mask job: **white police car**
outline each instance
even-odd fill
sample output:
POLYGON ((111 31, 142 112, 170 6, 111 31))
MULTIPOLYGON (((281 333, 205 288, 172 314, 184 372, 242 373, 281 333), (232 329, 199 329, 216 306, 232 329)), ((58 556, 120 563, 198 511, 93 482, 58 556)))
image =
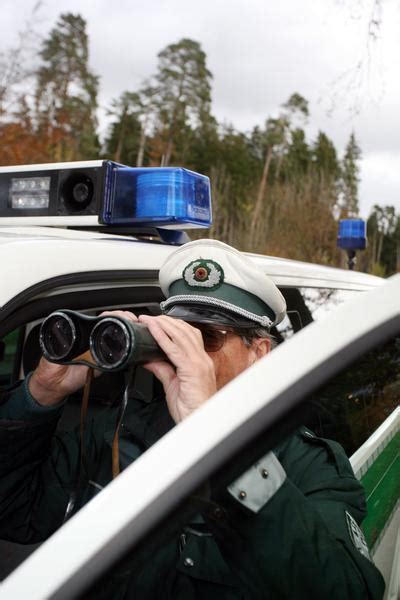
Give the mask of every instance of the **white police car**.
MULTIPOLYGON (((249 255, 279 286, 287 301, 288 317, 274 334, 280 343, 297 334, 218 393, 215 402, 211 402, 157 443, 25 561, 0 585, 0 598, 69 598, 77 595, 128 549, 132 549, 181 500, 217 469, 234 469, 237 453, 247 448, 254 459, 260 437, 277 441, 270 431, 282 428, 283 421, 299 421, 295 407, 302 402, 301 419, 326 437, 337 437, 351 455, 356 473, 367 481, 372 506, 379 494, 386 499, 384 510, 373 511, 366 534, 391 590, 398 590, 399 574, 395 567, 396 524, 399 518, 398 459, 393 449, 398 443, 400 423, 400 389, 399 338, 400 275, 387 282, 369 275, 275 258, 249 255), (134 500, 128 492, 133 479, 143 492, 134 500), (246 403, 236 403, 234 413, 226 406, 246 394, 246 403), (372 468, 379 454, 381 463, 375 474, 372 468), (192 447, 193 431, 202 442, 192 447), (176 449, 186 447, 184 455, 176 449)), ((38 334, 41 322, 50 312, 62 308, 97 314, 104 309, 123 308, 156 314, 162 297, 157 278, 159 268, 176 244, 185 240, 178 228, 208 224, 210 217, 207 179, 179 169, 134 170, 106 161, 91 162, 0 168, 0 385, 7 386, 34 368, 40 356, 38 334), (160 207, 156 199, 166 195, 170 200, 160 207)), ((96 390, 94 408, 108 403, 110 392, 118 385, 112 378, 96 390)), ((3 578, 15 565, 15 556, 21 550, 3 545, 3 554, 9 551, 10 559, 3 562, 3 578)), ((74 420, 78 399, 72 399, 62 427, 74 420)))

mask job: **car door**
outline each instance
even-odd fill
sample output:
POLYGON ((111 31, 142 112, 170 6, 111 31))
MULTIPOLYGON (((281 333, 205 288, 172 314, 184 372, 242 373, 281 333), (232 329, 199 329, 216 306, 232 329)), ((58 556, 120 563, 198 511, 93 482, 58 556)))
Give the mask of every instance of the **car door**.
MULTIPOLYGON (((8 600, 30 596, 31 600, 46 598, 68 598, 75 597, 94 584, 128 552, 135 558, 135 550, 153 542, 155 533, 178 516, 191 493, 213 477, 226 486, 295 429, 304 419, 303 403, 334 385, 335 378, 351 381, 351 374, 368 357, 372 365, 377 356, 390 357, 381 364, 388 380, 381 378, 381 386, 374 396, 375 400, 385 394, 390 396, 391 402, 384 404, 382 419, 398 405, 400 396, 399 340, 400 334, 400 276, 396 276, 380 288, 365 294, 341 307, 323 322, 313 323, 223 388, 202 408, 162 438, 59 530, 3 582, 0 588, 0 598, 8 600), (133 489, 140 490, 140 494, 131 494, 133 489)), ((351 401, 347 389, 344 397, 351 401)))

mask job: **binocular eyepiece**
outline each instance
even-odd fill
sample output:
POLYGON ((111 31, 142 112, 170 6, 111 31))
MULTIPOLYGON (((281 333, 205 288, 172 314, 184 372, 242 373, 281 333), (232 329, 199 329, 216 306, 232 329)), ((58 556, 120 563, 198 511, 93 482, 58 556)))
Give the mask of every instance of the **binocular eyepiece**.
POLYGON ((60 310, 50 314, 42 323, 39 338, 41 348, 45 358, 51 362, 62 364, 83 364, 104 371, 121 370, 135 364, 140 364, 167 358, 145 325, 127 320, 119 316, 91 317, 72 310, 60 310))

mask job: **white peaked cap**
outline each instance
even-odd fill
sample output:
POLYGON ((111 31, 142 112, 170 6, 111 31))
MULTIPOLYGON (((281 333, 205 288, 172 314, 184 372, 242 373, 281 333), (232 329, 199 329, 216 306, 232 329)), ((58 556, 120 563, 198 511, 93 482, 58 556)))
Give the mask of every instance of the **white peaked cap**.
POLYGON ((160 305, 166 314, 173 305, 193 305, 225 311, 235 314, 266 327, 270 327, 280 322, 286 314, 286 303, 280 291, 271 279, 257 266, 241 252, 226 244, 212 239, 200 239, 183 245, 170 255, 160 269, 159 278, 161 289, 168 299, 160 305))

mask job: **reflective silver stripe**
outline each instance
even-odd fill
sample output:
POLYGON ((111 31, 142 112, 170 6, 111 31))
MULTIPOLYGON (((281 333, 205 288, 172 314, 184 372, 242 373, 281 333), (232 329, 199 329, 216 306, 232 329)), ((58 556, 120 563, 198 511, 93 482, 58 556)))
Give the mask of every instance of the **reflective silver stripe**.
POLYGON ((286 478, 286 474, 282 466, 276 457, 273 452, 269 452, 249 469, 231 484, 227 488, 230 495, 253 513, 258 513, 268 502, 280 488, 286 478))
POLYGON ((161 310, 164 310, 172 304, 183 303, 192 303, 194 302, 211 306, 216 306, 233 312, 258 323, 264 327, 271 327, 273 323, 269 317, 265 316, 261 316, 243 309, 223 300, 211 297, 200 295, 188 294, 186 295, 180 295, 172 296, 166 300, 160 303, 161 310))

